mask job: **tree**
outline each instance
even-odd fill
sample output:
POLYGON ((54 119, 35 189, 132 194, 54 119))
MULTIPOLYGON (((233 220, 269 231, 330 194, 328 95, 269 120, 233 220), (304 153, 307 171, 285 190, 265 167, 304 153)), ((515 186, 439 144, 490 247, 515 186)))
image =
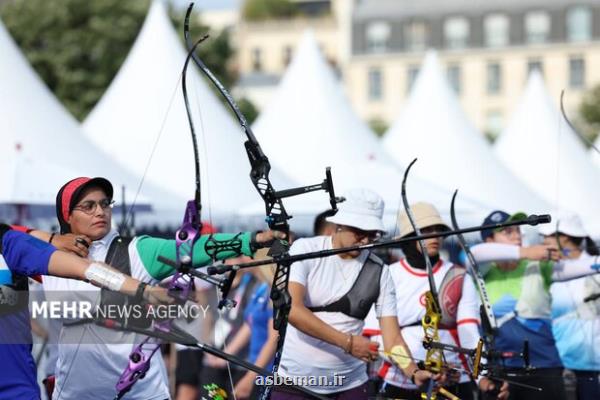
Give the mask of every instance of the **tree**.
POLYGON ((299 11, 296 4, 293 3, 289 0, 246 0, 242 10, 242 15, 245 20, 252 21, 258 21, 277 18, 290 18, 296 16, 299 11))
POLYGON ((591 128, 592 132, 588 132, 588 137, 593 141, 600 130, 600 84, 587 91, 580 105, 580 112, 581 116, 587 125, 588 124, 591 128))
POLYGON ((371 129, 378 137, 382 137, 386 132, 388 130, 388 126, 385 121, 379 118, 372 118, 368 123, 371 129))
POLYGON ((149 5, 149 0, 94 0, 90 1, 70 0, 14 0, 1 3, 0 16, 15 40, 31 64, 47 85, 74 116, 82 120, 100 98, 123 62, 142 24, 149 5))
MULTIPOLYGON (((150 0, 14 0, 0 3, 0 16, 27 59, 49 88, 76 118, 82 121, 99 100, 120 68, 136 38, 142 25, 150 5, 150 0)), ((224 31, 202 44, 197 51, 207 65, 228 88, 237 78, 227 69, 227 63, 233 54, 228 31, 224 31)), ((193 15, 190 22, 191 35, 195 38, 207 32, 208 28, 200 23, 198 17, 193 15)), ((184 14, 171 11, 173 23, 183 41, 182 29, 184 14)))

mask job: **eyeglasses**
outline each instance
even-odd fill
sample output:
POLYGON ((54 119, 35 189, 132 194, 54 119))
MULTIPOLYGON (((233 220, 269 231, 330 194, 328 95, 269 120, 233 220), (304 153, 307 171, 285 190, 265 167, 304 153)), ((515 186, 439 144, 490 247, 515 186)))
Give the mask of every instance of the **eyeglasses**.
POLYGON ((72 210, 77 210, 81 211, 86 214, 90 215, 90 214, 94 213, 98 205, 99 205, 102 210, 112 209, 115 202, 116 201, 106 198, 96 202, 92 200, 85 201, 75 206, 72 210))
POLYGON ((355 237, 357 241, 360 241, 364 239, 364 238, 368 238, 369 241, 375 241, 381 238, 382 236, 382 232, 380 231, 367 231, 352 227, 348 226, 344 227, 348 231, 352 232, 355 237))

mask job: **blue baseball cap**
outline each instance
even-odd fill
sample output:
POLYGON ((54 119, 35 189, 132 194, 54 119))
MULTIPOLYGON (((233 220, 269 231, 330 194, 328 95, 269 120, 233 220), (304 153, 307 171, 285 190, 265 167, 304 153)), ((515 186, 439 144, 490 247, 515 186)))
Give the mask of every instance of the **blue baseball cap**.
MULTIPOLYGON (((511 215, 501 210, 496 210, 489 214, 484 220, 482 225, 490 225, 523 220, 527 218, 527 214, 520 212, 515 213, 511 215)), ((486 229, 481 231, 481 237, 483 241, 492 236, 496 232, 503 228, 499 228, 497 229, 486 229)))

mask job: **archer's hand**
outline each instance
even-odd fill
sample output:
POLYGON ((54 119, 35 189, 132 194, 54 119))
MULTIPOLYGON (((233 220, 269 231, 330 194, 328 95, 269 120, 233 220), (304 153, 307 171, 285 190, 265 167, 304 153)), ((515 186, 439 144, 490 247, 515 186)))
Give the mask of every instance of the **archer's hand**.
POLYGON ((552 245, 538 244, 540 245, 535 245, 526 247, 522 247, 520 251, 520 258, 527 259, 537 261, 541 261, 545 260, 552 261, 558 261, 560 258, 560 252, 556 246, 552 245))
POLYGON ((235 397, 238 399, 249 399, 251 395, 254 385, 254 380, 255 374, 251 373, 246 373, 236 384, 234 388, 235 397))
POLYGON ((92 241, 85 235, 68 233, 61 235, 57 234, 53 236, 51 244, 59 250, 73 253, 83 258, 87 258, 89 251, 89 247, 92 241))
POLYGON ((275 239, 285 240, 287 235, 284 232, 271 230, 261 232, 257 233, 255 239, 257 244, 264 245, 264 247, 270 246, 270 245, 275 239))
POLYGON ((361 359, 362 361, 369 362, 377 359, 379 355, 378 351, 379 343, 371 341, 365 337, 358 335, 353 335, 352 340, 352 344, 350 354, 355 357, 361 359))
POLYGON ((158 286, 153 286, 149 285, 145 287, 143 296, 145 300, 149 303, 153 305, 160 305, 171 304, 176 300, 171 296, 169 294, 168 289, 158 286))
POLYGON ((430 379, 434 379, 435 381, 436 376, 434 376, 431 372, 424 370, 419 369, 413 374, 414 378, 414 382, 417 387, 422 387, 426 385, 430 379))
MULTIPOLYGON (((485 393, 488 392, 492 392, 497 389, 498 383, 493 381, 486 377, 483 377, 479 383, 479 387, 481 391, 485 393)), ((504 381, 500 387, 498 394, 496 399, 501 400, 507 400, 509 396, 509 387, 508 383, 504 381)))
POLYGON ((213 368, 223 369, 227 367, 227 362, 223 359, 217 357, 211 354, 206 353, 205 356, 205 364, 210 367, 213 368))

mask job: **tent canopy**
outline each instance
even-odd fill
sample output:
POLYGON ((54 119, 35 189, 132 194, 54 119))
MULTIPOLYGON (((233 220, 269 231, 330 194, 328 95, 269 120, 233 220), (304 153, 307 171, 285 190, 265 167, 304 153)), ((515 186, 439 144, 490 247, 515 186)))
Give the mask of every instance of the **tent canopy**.
POLYGON ((525 90, 508 125, 496 142, 495 153, 517 176, 550 204, 555 211, 566 212, 571 211, 580 215, 592 235, 600 236, 600 217, 597 212, 600 202, 600 171, 590 161, 584 145, 566 122, 554 104, 544 84, 542 76, 538 71, 534 71, 530 76, 525 90))
POLYGON ((414 170, 416 174, 448 189, 460 188, 462 194, 487 205, 487 211, 498 208, 510 211, 520 209, 541 214, 549 210, 548 205, 515 177, 512 173, 497 160, 490 146, 485 139, 468 120, 441 69, 436 53, 428 52, 407 102, 398 117, 384 137, 383 142, 388 153, 399 162, 405 164, 417 156, 420 161, 419 169, 414 170))

